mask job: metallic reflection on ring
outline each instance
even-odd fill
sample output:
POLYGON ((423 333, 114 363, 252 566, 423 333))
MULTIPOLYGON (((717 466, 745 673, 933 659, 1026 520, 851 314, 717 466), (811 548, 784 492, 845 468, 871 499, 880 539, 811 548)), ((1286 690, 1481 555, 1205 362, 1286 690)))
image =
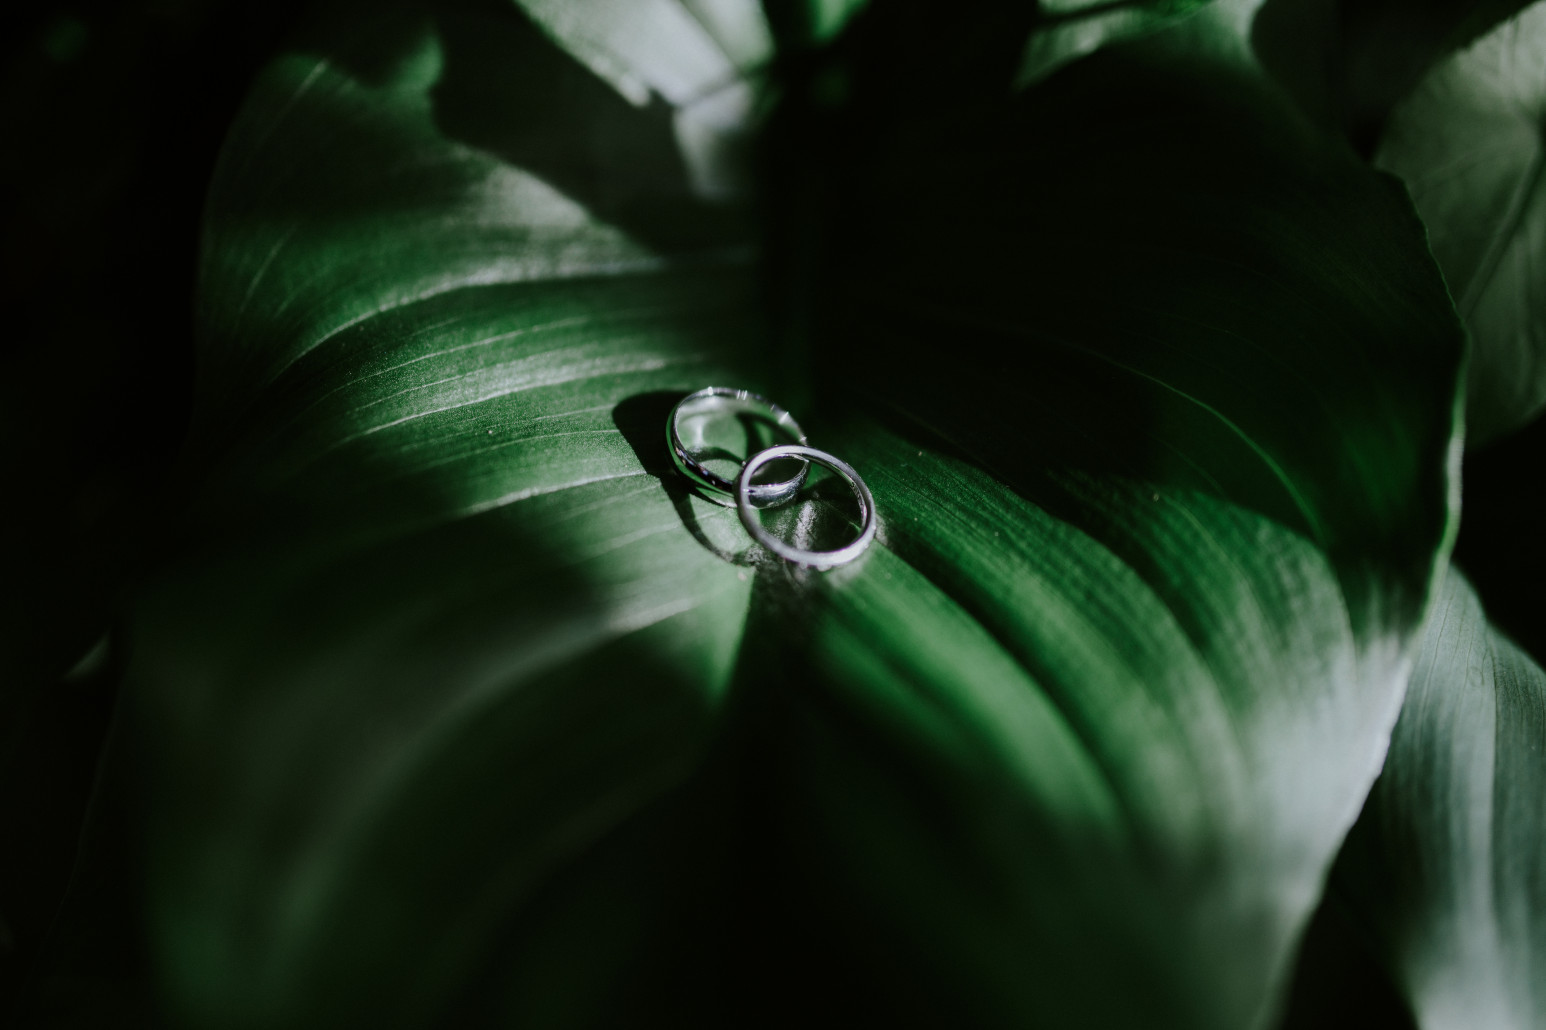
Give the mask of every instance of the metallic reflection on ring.
MULTIPOLYGON (((689 409, 696 403, 711 398, 721 398, 728 402, 728 406, 750 412, 785 431, 802 445, 807 443, 807 436, 789 412, 766 398, 750 391, 724 387, 707 387, 682 398, 673 408, 667 421, 667 444, 673 463, 680 472, 695 484, 713 493, 734 495, 737 483, 714 472, 687 448, 680 435, 679 422, 685 408, 689 409)), ((808 464, 802 461, 797 474, 782 482, 751 485, 748 492, 749 504, 758 508, 775 506, 792 498, 803 485, 809 470, 808 464)))
POLYGON ((851 562, 866 550, 876 535, 877 525, 874 500, 867 486, 854 468, 829 453, 803 445, 782 445, 763 450, 747 460, 735 484, 737 507, 741 522, 753 538, 769 551, 789 562, 822 570, 851 562), (750 478, 760 466, 781 457, 801 457, 831 469, 846 481, 854 493, 859 504, 861 527, 858 537, 849 544, 832 551, 814 551, 802 549, 776 537, 762 526, 751 498, 750 478))

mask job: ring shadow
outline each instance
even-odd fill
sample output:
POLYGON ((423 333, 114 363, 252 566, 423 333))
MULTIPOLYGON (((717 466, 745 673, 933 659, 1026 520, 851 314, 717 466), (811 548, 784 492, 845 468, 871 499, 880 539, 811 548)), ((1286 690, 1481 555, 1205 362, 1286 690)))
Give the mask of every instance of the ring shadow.
POLYGON ((703 548, 730 564, 745 567, 755 567, 761 564, 760 549, 753 546, 739 553, 732 553, 714 543, 705 532, 693 509, 692 498, 696 496, 711 503, 722 503, 708 497, 677 471, 671 461, 663 430, 675 406, 690 391, 652 391, 625 398, 614 407, 612 414, 614 424, 631 448, 646 473, 658 480, 686 529, 703 548))
MULTIPOLYGON (((654 391, 630 396, 613 407, 613 421, 646 472, 658 479, 686 529, 701 546, 726 562, 743 567, 762 567, 776 562, 754 543, 734 554, 711 540, 693 508, 693 497, 726 508, 726 500, 709 495, 679 473, 672 462, 663 429, 678 401, 688 394, 684 391, 654 391)), ((860 520, 847 511, 853 500, 850 492, 840 480, 834 477, 815 482, 802 491, 807 501, 818 505, 816 518, 808 518, 800 525, 803 507, 787 506, 774 517, 773 531, 789 537, 796 526, 815 539, 804 545, 814 550, 834 550, 846 544, 859 527, 860 520)), ((761 437, 756 429, 767 424, 754 416, 738 415, 751 441, 761 437)), ((702 452, 705 456, 744 460, 744 456, 714 446, 702 452)))

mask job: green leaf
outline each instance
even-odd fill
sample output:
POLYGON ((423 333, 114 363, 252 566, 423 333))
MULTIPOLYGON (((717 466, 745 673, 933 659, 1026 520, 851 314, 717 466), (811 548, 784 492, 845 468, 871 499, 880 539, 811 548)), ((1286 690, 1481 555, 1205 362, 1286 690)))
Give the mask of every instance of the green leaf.
POLYGON ((1262 62, 1309 116, 1330 130, 1346 136, 1359 153, 1372 154, 1394 107, 1412 92, 1426 73, 1436 64, 1529 5, 1530 0, 1266 0, 1251 28, 1251 43, 1262 62))
POLYGON ((868 6, 868 0, 801 0, 795 3, 772 3, 767 5, 769 19, 776 31, 780 30, 781 42, 786 49, 792 51, 829 44, 839 36, 850 21, 868 6))
MULTIPOLYGON (((1082 60, 1034 90, 918 126, 873 91, 886 48, 856 34, 853 104, 806 113, 796 89, 764 152, 826 180, 814 201, 777 162, 762 169, 770 227, 783 264, 758 262, 739 210, 705 202, 672 103, 623 92, 620 75, 650 81, 644 60, 605 46, 623 71, 605 78, 557 45, 577 29, 505 9, 443 8, 338 25, 275 63, 257 83, 211 188, 204 248, 198 456, 209 476, 189 516, 187 552, 138 600, 131 641, 143 752, 150 761, 147 870, 156 962, 173 1012, 195 1026, 740 1024, 832 1018, 866 1022, 1240 1027, 1266 1011, 1332 856, 1380 764, 1430 585, 1450 538, 1460 332, 1404 196, 1339 151, 1327 149, 1242 70, 1141 48, 1082 60), (664 412, 682 392, 713 383, 753 386, 795 404, 815 443, 855 463, 875 491, 882 537, 861 564, 826 575, 790 571, 751 551, 732 513, 689 494, 664 459, 664 412)), ((841 528, 844 509, 821 487, 786 518, 841 528)), ((615 5, 599 5, 587 38, 616 40, 615 5)), ((889 6, 853 21, 883 35, 889 6)))
POLYGON ((1468 431, 1480 443, 1519 428, 1546 408, 1546 129, 1546 3, 1538 2, 1437 66, 1394 112, 1375 158, 1378 165, 1404 177, 1429 231, 1433 249, 1475 345, 1468 384, 1468 431))
MULTIPOLYGON (((1179 19, 1195 14, 1214 0, 1045 0, 1039 6, 1040 17, 1028 37, 1014 85, 1022 88, 1043 80, 1059 68, 1108 44, 1140 37, 1159 30, 1179 19)), ((1250 0, 1246 3, 1227 0, 1220 7, 1242 9, 1249 24, 1249 12, 1259 5, 1262 0, 1250 0)))
POLYGON ((1540 1026, 1546 1017, 1546 834, 1541 798, 1546 797, 1546 671, 1491 627, 1475 594, 1459 572, 1450 572, 1426 630, 1405 707, 1395 729, 1385 769, 1336 867, 1338 892, 1364 916, 1423 1029, 1484 1026, 1504 1029, 1540 1026))

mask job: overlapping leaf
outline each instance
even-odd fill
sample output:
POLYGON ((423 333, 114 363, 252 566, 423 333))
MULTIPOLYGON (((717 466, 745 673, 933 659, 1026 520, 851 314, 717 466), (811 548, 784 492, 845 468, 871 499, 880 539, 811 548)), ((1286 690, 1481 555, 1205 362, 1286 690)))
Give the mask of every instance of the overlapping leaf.
POLYGON ((1426 633, 1384 772, 1338 866, 1339 893, 1367 919, 1423 1030, 1483 1026, 1505 1029, 1539 1026, 1546 1016, 1546 855, 1542 800, 1546 793, 1546 676, 1538 665, 1490 627, 1476 595, 1458 572, 1450 573, 1426 633))
POLYGON ((1546 3, 1537 2, 1436 67, 1394 112, 1375 162, 1405 178, 1427 226, 1433 249, 1476 346, 1468 384, 1468 426, 1478 442, 1518 428, 1546 408, 1546 129, 1546 3))
POLYGON ((1395 107, 1408 97, 1431 68, 1530 5, 1530 0, 1266 0, 1251 28, 1252 46, 1270 71, 1310 116, 1338 135, 1345 135, 1359 153, 1372 154, 1395 107))
POLYGON ((211 190, 202 295, 201 455, 210 468, 185 559, 138 606, 134 673, 157 766, 150 863, 158 958, 173 1005, 194 1024, 268 1026, 497 1021, 541 1025, 786 1023, 811 1013, 913 1024, 1239 1026, 1262 1015, 1336 846, 1377 769, 1449 519, 1459 329, 1400 193, 1310 136, 1239 68, 1176 67, 1160 44, 1082 62, 1025 95, 914 113, 874 91, 878 8, 854 21, 853 103, 828 126, 790 100, 774 152, 822 170, 826 193, 780 190, 778 232, 815 242, 766 280, 731 209, 709 207, 679 99, 618 84, 657 81, 610 21, 627 5, 599 5, 563 22, 501 8, 432 9, 321 32, 262 77, 211 190), (674 396, 709 383, 743 384, 820 402, 799 412, 818 443, 853 461, 872 482, 883 539, 862 565, 822 578, 757 562, 727 511, 692 498, 662 466, 661 419, 674 396), (763 300, 817 297, 768 317, 763 300))
POLYGON ((1034 31, 1029 35, 1016 77, 1016 84, 1023 87, 1042 80, 1059 68, 1110 43, 1155 32, 1177 19, 1193 14, 1212 0, 1134 0, 1112 3, 1087 0, 1047 0, 1039 5, 1039 16, 1034 31))

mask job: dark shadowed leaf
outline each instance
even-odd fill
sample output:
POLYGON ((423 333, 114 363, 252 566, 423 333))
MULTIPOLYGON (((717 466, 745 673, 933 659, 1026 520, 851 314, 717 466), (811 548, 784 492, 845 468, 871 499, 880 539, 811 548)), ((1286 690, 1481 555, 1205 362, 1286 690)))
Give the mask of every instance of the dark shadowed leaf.
MULTIPOLYGON (((704 150, 660 72, 677 46, 702 56, 717 37, 698 21, 633 53, 621 3, 564 15, 538 5, 406 10, 322 29, 259 79, 211 190, 205 239, 198 456, 208 469, 181 560, 139 602, 131 641, 157 800, 148 858, 157 963, 172 1007, 194 1026, 787 1025, 827 1019, 886 1024, 1244 1026, 1267 1009, 1332 856, 1377 770, 1451 521, 1459 328, 1400 191, 1311 135, 1239 66, 1168 59, 1163 36, 1074 64, 1028 92, 947 90, 949 108, 912 105, 887 40, 890 4, 853 17, 846 104, 789 87, 760 171, 776 263, 761 262, 743 210, 703 200, 735 146, 704 150), (824 576, 783 569, 751 549, 731 512, 688 494, 664 458, 663 415, 677 396, 713 383, 768 389, 871 482, 882 539, 859 565, 824 576)), ((791 517, 841 529, 842 501, 819 488, 791 517)))
POLYGON ((1486 597, 1489 621, 1532 656, 1546 656, 1546 619, 1542 619, 1541 594, 1536 585, 1546 579, 1546 537, 1540 533, 1539 515, 1546 505, 1546 439, 1546 419, 1537 419, 1524 429, 1484 449, 1468 452, 1464 463, 1465 515, 1453 557, 1479 594, 1486 597))
POLYGON ((1395 729, 1385 769, 1337 865, 1335 887, 1372 930, 1423 1030, 1482 1026, 1507 1030, 1541 1026, 1546 1019, 1546 794, 1546 672, 1489 625, 1478 599, 1460 573, 1450 572, 1426 631, 1404 709, 1395 729))
POLYGON ((1429 232, 1431 245, 1474 343, 1468 383, 1467 430, 1476 443, 1519 428, 1546 407, 1546 2, 1538 2, 1436 67, 1394 112, 1375 158, 1377 164, 1405 178, 1429 232))
POLYGON ((1268 69, 1313 119, 1347 138, 1361 154, 1373 153, 1393 108, 1411 93, 1425 74, 1436 64, 1529 5, 1529 0, 1266 0, 1252 28, 1252 45, 1268 69))
POLYGON ((1415 1030, 1417 1024, 1374 948, 1368 932, 1334 889, 1327 889, 1301 941, 1291 987, 1276 1025, 1281 1030, 1415 1030))
MULTIPOLYGON (((1177 19, 1193 14, 1213 0, 1044 0, 1038 7, 1038 19, 1027 40, 1015 81, 1021 88, 1041 81, 1061 67, 1110 43, 1142 36, 1159 30, 1177 19)), ((1236 8, 1255 8, 1260 0, 1244 5, 1228 0, 1222 6, 1236 8)))

